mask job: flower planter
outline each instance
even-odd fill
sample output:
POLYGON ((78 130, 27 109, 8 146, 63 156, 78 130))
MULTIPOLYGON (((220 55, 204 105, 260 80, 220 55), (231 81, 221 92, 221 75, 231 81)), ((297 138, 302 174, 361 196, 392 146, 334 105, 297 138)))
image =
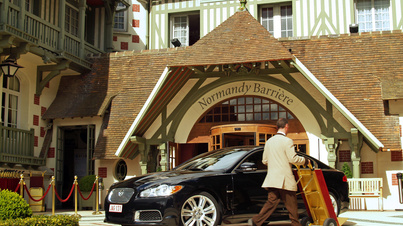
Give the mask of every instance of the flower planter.
MULTIPOLYGON (((79 197, 78 202, 78 206, 79 210, 95 210, 96 206, 96 192, 94 191, 90 198, 88 200, 84 200, 80 195, 78 195, 79 197)), ((83 197, 87 198, 89 196, 90 192, 82 192, 83 197)))

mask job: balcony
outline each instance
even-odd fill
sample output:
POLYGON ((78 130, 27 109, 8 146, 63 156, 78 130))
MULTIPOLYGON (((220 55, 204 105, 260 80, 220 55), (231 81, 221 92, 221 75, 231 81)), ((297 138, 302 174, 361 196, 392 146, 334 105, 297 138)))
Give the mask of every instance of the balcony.
POLYGON ((19 164, 33 166, 41 166, 45 165, 45 158, 34 157, 34 130, 32 129, 29 131, 13 128, 8 127, 0 126, 0 164, 6 163, 9 164, 19 164))
MULTIPOLYGON (((65 32, 64 23, 60 22, 61 26, 57 26, 25 10, 25 7, 21 7, 12 3, 17 1, 0 0, 0 8, 2 11, 0 15, 0 36, 7 37, 13 36, 17 41, 17 43, 28 43, 32 48, 30 50, 40 47, 36 49, 45 50, 53 54, 57 60, 65 59, 72 62, 75 68, 83 70, 89 70, 91 66, 91 63, 85 59, 87 55, 103 53, 103 51, 85 41, 84 34, 82 34, 78 37, 65 32)), ((53 13, 57 16, 60 12, 57 11, 53 13)))

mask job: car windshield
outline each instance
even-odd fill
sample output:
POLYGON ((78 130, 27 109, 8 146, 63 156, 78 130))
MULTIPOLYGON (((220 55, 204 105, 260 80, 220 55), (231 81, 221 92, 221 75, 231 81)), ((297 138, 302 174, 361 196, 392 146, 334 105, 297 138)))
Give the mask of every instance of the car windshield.
POLYGON ((177 167, 176 170, 222 170, 226 169, 237 162, 243 157, 248 150, 242 149, 225 149, 227 150, 222 150, 209 152, 201 155, 192 159, 177 167))

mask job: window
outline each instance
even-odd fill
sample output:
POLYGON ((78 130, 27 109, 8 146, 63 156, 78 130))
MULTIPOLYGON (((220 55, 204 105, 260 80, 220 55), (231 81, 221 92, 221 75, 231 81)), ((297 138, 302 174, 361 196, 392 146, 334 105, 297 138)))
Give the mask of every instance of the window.
POLYGON ((293 119, 294 118, 290 112, 280 105, 273 101, 257 97, 245 96, 247 97, 240 97, 228 100, 216 105, 202 117, 199 123, 224 122, 256 121, 269 120, 277 120, 281 118, 293 119))
POLYGON ((1 114, 1 120, 2 126, 8 127, 17 128, 18 108, 19 102, 18 104, 20 93, 20 84, 19 80, 16 76, 12 77, 1 76, 3 77, 2 103, 1 114))
POLYGON ((292 11, 292 5, 279 5, 277 6, 272 6, 262 7, 260 12, 261 18, 261 23, 273 36, 277 38, 282 37, 293 37, 293 31, 292 18, 293 20, 292 11))
POLYGON ((65 25, 65 31, 75 36, 78 36, 79 18, 79 12, 75 9, 67 5, 66 6, 65 25))
POLYGON ((127 165, 125 161, 121 159, 117 162, 117 163, 115 167, 115 175, 116 179, 120 181, 124 180, 127 174, 127 165))
POLYGON ((95 26, 93 26, 94 22, 95 20, 96 22, 96 12, 95 8, 89 7, 88 6, 86 10, 85 25, 85 40, 89 43, 93 45, 95 44, 95 26))
MULTIPOLYGON (((257 170, 267 170, 267 166, 262 162, 263 151, 258 151, 248 156, 243 162, 244 163, 246 162, 251 163, 255 163, 256 165, 257 170)), ((240 166, 239 167, 240 169, 240 166)))
POLYGON ((35 15, 40 16, 41 8, 41 1, 39 0, 25 0, 25 7, 26 11, 27 11, 34 14, 35 15))
MULTIPOLYGON (((200 15, 198 14, 193 14, 189 15, 176 15, 171 17, 171 39, 177 38, 181 43, 181 46, 190 46, 192 45, 200 39, 200 15)), ((172 45, 171 43, 171 47, 175 47, 172 45)))
POLYGON ((126 8, 124 4, 120 2, 119 1, 117 8, 116 7, 117 12, 118 10, 123 10, 115 13, 114 22, 114 30, 117 31, 123 32, 127 31, 127 10, 124 10, 126 8))
POLYGON ((390 0, 356 0, 356 14, 357 18, 356 19, 359 26, 359 32, 378 31, 386 30, 390 30, 390 20, 389 16, 390 0))

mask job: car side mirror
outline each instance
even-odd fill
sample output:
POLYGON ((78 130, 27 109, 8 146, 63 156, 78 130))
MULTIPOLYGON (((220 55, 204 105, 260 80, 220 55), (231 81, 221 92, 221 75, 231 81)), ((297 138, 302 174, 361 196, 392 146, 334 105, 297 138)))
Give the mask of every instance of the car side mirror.
POLYGON ((257 170, 257 166, 256 163, 250 162, 245 162, 240 165, 240 167, 235 171, 240 172, 248 172, 255 171, 257 170))

